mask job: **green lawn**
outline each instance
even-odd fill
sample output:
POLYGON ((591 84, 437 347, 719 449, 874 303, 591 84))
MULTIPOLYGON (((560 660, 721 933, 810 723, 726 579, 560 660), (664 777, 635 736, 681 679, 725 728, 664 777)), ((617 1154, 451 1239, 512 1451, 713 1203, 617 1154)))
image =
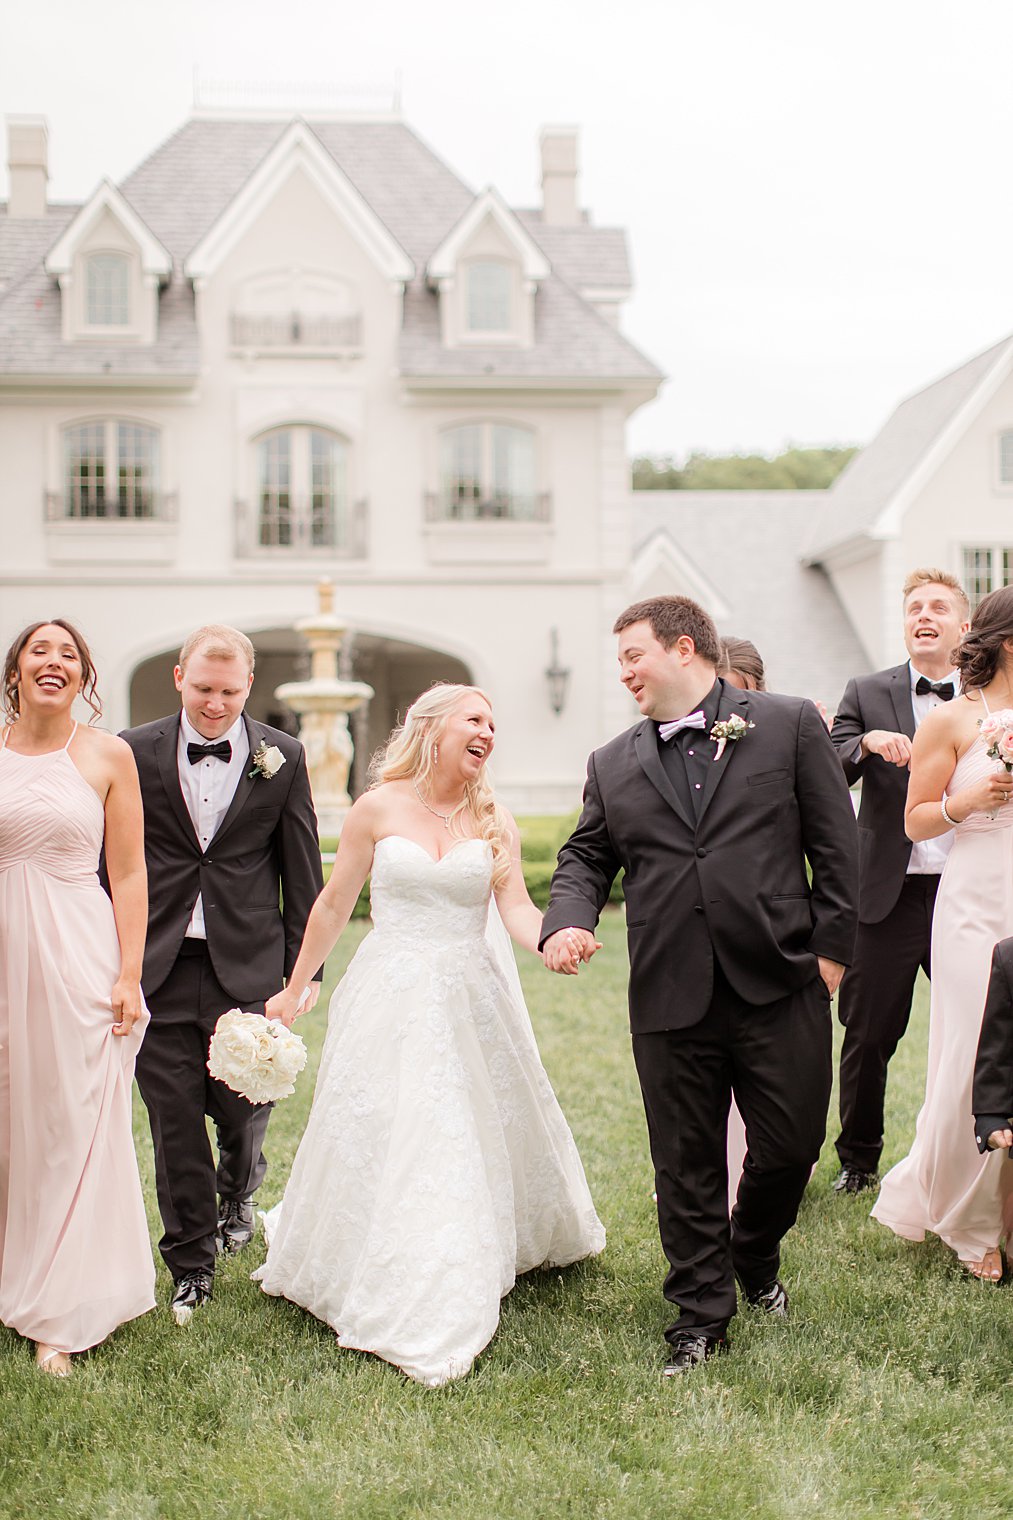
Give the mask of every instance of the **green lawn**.
MULTIPOLYGON (((732 1326, 733 1352, 674 1384, 659 1377, 665 1316, 646 1144, 625 1019, 625 956, 621 917, 610 912, 604 926, 605 950, 579 979, 552 978, 530 957, 522 969, 542 1052, 578 1141, 610 1243, 603 1257, 585 1266, 527 1277, 505 1303, 499 1333, 468 1379, 437 1391, 423 1389, 369 1356, 338 1351, 331 1333, 298 1310, 261 1294, 247 1274, 263 1258, 260 1242, 219 1271, 216 1302, 184 1332, 168 1322, 168 1278, 160 1269, 158 1313, 121 1330, 62 1383, 41 1378, 24 1343, 0 1330, 0 1514, 118 1520, 245 1520, 249 1517, 503 1517, 765 1517, 994 1517, 1009 1509, 1007 1384, 1013 1352, 1013 1294, 965 1280, 941 1245, 906 1246, 867 1219, 868 1200, 832 1198, 833 1155, 827 1148, 783 1260, 794 1312, 788 1325, 743 1313, 732 1326)), ((892 1076, 888 1159, 901 1154, 912 1131, 924 1072, 924 998, 892 1076)), ((312 1095, 309 1072, 271 1120, 272 1171, 260 1201, 270 1204, 281 1191, 312 1095)), ((301 1025, 316 1063, 325 1017, 323 1005, 301 1025)), ((355 924, 332 959, 331 975, 342 969, 365 927, 355 924)), ((151 1148, 140 1116, 136 1134, 150 1199, 151 1148)))

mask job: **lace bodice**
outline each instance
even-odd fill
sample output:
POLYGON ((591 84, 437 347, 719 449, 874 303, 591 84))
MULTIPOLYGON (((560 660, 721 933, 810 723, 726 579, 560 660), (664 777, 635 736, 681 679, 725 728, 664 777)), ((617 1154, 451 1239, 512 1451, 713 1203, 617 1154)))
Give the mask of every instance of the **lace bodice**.
POLYGON ((423 846, 404 836, 389 835, 376 842, 373 861, 370 894, 374 931, 379 935, 395 934, 402 943, 456 944, 485 937, 491 886, 492 854, 488 841, 472 839, 459 842, 439 860, 434 859, 423 846))

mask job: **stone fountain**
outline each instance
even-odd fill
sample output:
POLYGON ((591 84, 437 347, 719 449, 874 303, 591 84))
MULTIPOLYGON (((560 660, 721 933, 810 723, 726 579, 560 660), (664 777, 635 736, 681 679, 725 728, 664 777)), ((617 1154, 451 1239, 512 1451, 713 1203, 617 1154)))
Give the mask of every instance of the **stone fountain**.
POLYGON ((300 738, 305 748, 310 781, 321 835, 338 835, 351 804, 347 784, 354 751, 347 716, 373 697, 373 688, 364 683, 339 679, 337 657, 348 625, 333 613, 334 584, 324 579, 317 586, 319 612, 294 624, 308 645, 311 658, 310 679, 285 683, 276 689, 275 696, 293 710, 300 718, 300 738))

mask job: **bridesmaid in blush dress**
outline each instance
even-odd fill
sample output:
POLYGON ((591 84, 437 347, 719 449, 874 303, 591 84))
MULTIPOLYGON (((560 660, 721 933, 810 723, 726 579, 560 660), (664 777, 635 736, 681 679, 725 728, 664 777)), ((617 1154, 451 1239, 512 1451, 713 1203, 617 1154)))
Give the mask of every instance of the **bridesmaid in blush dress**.
POLYGON ((67 1376, 71 1354, 97 1345, 120 1324, 154 1307, 154 1269, 131 1131, 131 1086, 136 1053, 147 1018, 139 983, 146 919, 146 885, 140 793, 132 755, 121 739, 75 724, 70 711, 79 692, 99 716, 92 662, 85 642, 70 623, 56 620, 29 626, 10 647, 3 674, 3 700, 9 722, 0 735, 0 1322, 36 1344, 36 1363, 48 1375, 67 1376), (104 841, 112 905, 96 875, 104 841))
POLYGON ((974 615, 969 632, 952 657, 962 682, 962 695, 932 712, 919 727, 913 746, 905 828, 916 842, 953 831, 954 840, 941 878, 933 922, 931 1000, 926 1091, 910 1153, 885 1176, 872 1215, 902 1237, 920 1242, 928 1230, 943 1239, 972 1276, 997 1283, 1004 1272, 999 1240, 1005 1235, 1010 1258, 1012 1170, 1006 1151, 978 1154, 970 1092, 994 944, 1013 932, 1013 779, 1001 762, 991 757, 979 726, 988 715, 1013 709, 1013 586, 986 595, 974 615))

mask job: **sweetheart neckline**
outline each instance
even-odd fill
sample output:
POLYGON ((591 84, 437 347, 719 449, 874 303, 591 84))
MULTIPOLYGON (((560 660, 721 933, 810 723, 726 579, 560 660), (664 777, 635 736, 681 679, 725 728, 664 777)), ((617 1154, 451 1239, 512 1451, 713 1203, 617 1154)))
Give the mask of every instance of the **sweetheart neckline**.
POLYGON ((400 840, 409 844, 421 853, 435 866, 439 866, 457 850, 463 846, 476 843, 487 846, 489 841, 475 837, 458 841, 447 851, 442 856, 434 857, 425 846, 408 836, 392 833, 375 840, 374 851, 381 844, 389 840, 400 840))

